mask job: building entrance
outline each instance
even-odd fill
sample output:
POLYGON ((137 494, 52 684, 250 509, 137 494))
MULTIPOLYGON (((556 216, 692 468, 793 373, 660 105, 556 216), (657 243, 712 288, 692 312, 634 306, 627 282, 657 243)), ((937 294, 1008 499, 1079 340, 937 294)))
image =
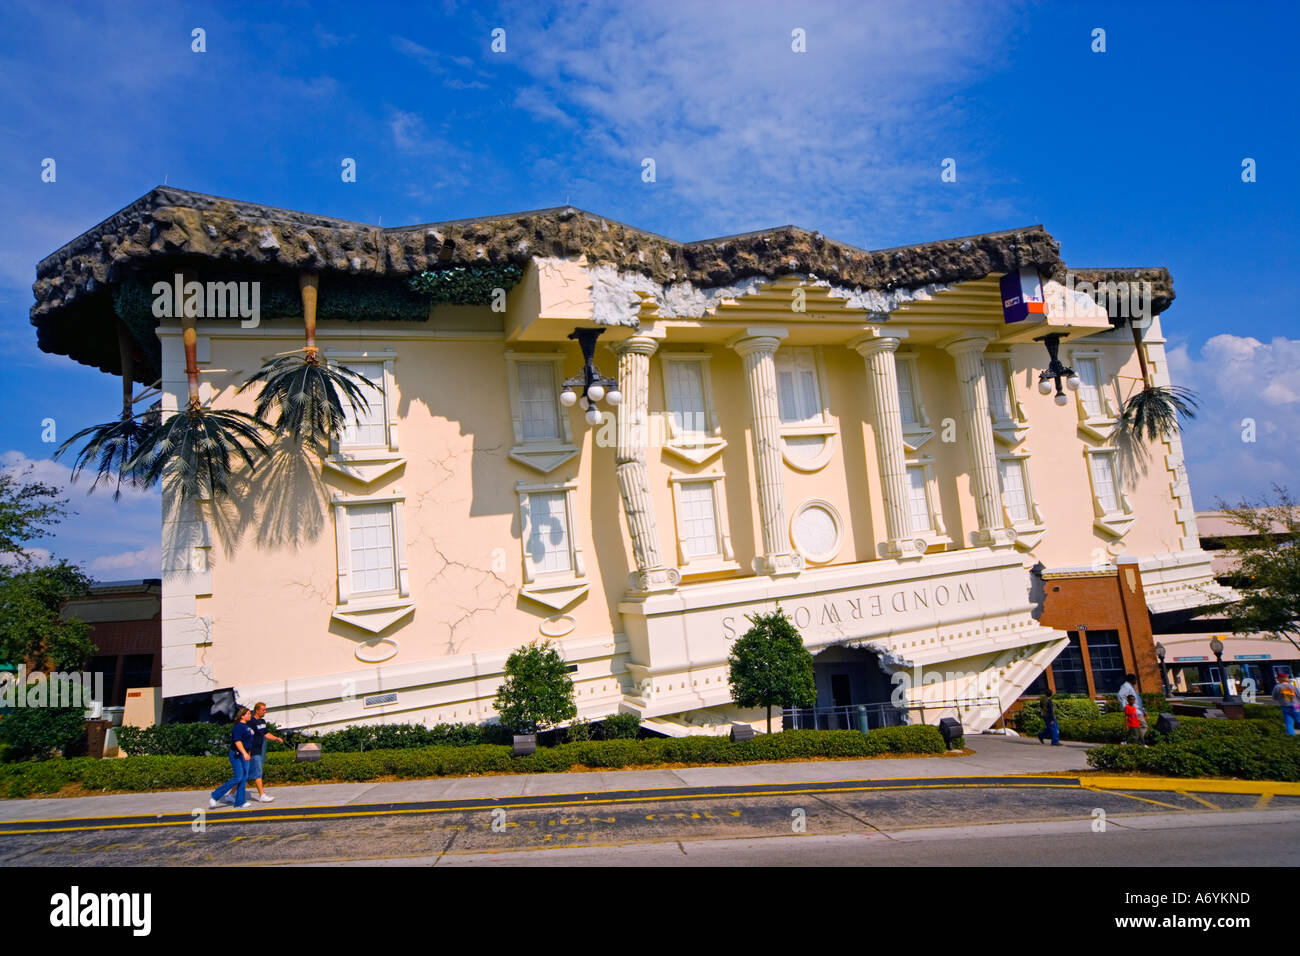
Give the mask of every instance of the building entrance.
POLYGON ((785 711, 785 726, 789 729, 858 729, 864 717, 869 729, 902 723, 901 713, 890 702, 892 685, 877 653, 869 649, 835 646, 814 655, 814 675, 817 692, 816 706, 785 711))

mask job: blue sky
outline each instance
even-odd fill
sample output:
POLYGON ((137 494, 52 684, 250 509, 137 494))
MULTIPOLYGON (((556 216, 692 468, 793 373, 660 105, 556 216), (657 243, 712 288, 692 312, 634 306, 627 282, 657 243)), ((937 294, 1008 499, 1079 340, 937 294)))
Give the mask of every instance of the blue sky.
MULTIPOLYGON (((183 188, 389 226, 571 204, 678 239, 707 238, 791 222, 869 249, 1043 222, 1072 266, 1165 265, 1173 274, 1179 299, 1163 319, 1176 381, 1197 389, 1206 407, 1185 434, 1196 506, 1265 493, 1272 481, 1292 484, 1300 454, 1300 336, 1293 294, 1297 263, 1296 5, 1002 3, 622 4, 184 4, 8 3, 0 13, 0 203, 8 226, 0 237, 0 370, 20 400, 0 421, 0 467, 25 467, 62 484, 67 472, 41 440, 41 420, 54 417, 60 437, 115 413, 121 388, 116 379, 37 350, 28 315, 35 262, 162 181, 183 188), (341 182, 342 158, 357 160, 358 182, 341 182), (39 179, 44 157, 57 161, 57 183, 39 179), (957 159, 957 182, 940 181, 941 162, 957 159), (1243 418, 1255 419, 1257 442, 1241 442, 1243 418), (790 50, 795 27, 806 31, 806 54, 790 50), (1245 157, 1257 162, 1257 182, 1241 182, 1245 157), (206 30, 206 53, 190 50, 195 27, 206 30), (1091 51, 1093 29, 1105 29, 1106 52, 1091 51), (657 182, 641 181, 645 157, 656 162, 657 182), (505 53, 489 48, 497 28, 505 30, 505 53)), ((149 495, 112 499, 73 488, 74 516, 45 547, 83 563, 100 579, 157 575, 157 501, 149 495)))

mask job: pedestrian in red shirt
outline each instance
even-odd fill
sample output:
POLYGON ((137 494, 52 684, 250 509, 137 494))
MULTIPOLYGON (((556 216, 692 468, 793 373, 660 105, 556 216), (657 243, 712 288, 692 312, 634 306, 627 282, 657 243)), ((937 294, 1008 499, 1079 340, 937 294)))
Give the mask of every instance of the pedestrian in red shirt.
POLYGON ((1128 734, 1126 743, 1144 743, 1146 730, 1140 718, 1136 705, 1136 698, 1131 694, 1127 699, 1127 703, 1124 709, 1125 720, 1128 734))

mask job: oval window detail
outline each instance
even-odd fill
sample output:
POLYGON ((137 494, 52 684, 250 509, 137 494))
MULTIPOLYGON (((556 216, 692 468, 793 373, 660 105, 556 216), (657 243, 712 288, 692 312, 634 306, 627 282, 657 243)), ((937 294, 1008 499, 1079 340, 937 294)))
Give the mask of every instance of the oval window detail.
POLYGON ((842 523, 837 511, 828 501, 812 500, 801 505, 791 519, 791 539, 796 549, 809 561, 815 563, 825 563, 835 559, 842 546, 842 523))

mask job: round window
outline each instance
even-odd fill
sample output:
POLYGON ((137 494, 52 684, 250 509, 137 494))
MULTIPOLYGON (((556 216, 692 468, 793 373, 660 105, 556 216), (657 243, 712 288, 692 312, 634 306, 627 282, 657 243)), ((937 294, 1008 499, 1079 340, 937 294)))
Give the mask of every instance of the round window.
POLYGON ((842 537, 840 519, 834 508, 827 501, 808 501, 796 511, 792 521, 792 543, 811 562, 824 563, 833 559, 840 550, 842 537))

